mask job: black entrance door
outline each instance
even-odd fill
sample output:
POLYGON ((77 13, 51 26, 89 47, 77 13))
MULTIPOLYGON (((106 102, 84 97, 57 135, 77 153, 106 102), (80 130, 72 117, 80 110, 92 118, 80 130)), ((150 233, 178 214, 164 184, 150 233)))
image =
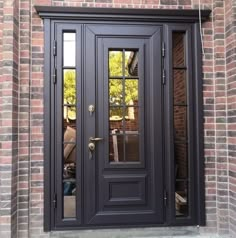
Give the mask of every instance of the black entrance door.
POLYGON ((103 226, 149 224, 159 224, 164 222, 163 207, 163 156, 162 123, 162 90, 161 73, 162 69, 161 54, 161 28, 157 26, 125 25, 100 25, 96 24, 74 25, 58 24, 55 30, 57 38, 57 82, 55 90, 56 126, 56 167, 55 188, 57 196, 57 206, 55 210, 55 221, 58 226, 64 224, 78 226, 103 226))

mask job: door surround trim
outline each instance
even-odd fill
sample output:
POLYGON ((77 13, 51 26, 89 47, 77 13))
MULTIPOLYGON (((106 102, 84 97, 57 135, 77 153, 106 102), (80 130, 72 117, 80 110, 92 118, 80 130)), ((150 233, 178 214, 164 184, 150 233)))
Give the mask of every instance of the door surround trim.
MULTIPOLYGON (((47 18, 54 19, 83 20, 83 19, 87 20, 118 21, 127 21, 127 20, 136 22, 140 20, 143 22, 195 22, 199 21, 199 9, 188 9, 182 10, 170 9, 147 9, 113 8, 92 8, 72 7, 50 6, 34 6, 39 16, 44 19, 47 18)), ((201 11, 201 20, 206 21, 209 17, 211 10, 205 9, 201 11)))
MULTIPOLYGON (((196 203, 199 208, 196 215, 197 219, 197 224, 201 225, 205 225, 204 184, 204 176, 203 135, 202 91, 202 68, 200 52, 201 46, 199 34, 199 10, 194 10, 140 9, 127 9, 105 8, 89 8, 67 7, 41 6, 34 6, 38 14, 44 21, 44 40, 48 43, 44 45, 45 52, 44 69, 44 230, 46 231, 55 230, 52 226, 54 222, 53 217, 51 214, 53 208, 50 201, 54 200, 53 194, 50 190, 52 183, 50 176, 51 170, 51 164, 50 159, 52 152, 50 146, 52 139, 51 131, 50 129, 53 125, 54 118, 51 118, 50 112, 54 103, 51 95, 53 91, 52 82, 51 78, 52 74, 50 66, 53 64, 53 40, 51 33, 54 29, 54 24, 57 20, 69 22, 67 20, 79 23, 79 20, 88 23, 93 23, 96 19, 96 23, 105 23, 109 22, 113 23, 120 22, 125 22, 122 24, 141 24, 146 25, 159 23, 167 26, 170 23, 183 23, 192 25, 192 31, 196 36, 193 41, 194 45, 193 52, 194 53, 193 62, 195 65, 194 78, 199 79, 194 81, 196 91, 200 93, 196 93, 196 115, 193 116, 196 118, 196 129, 198 130, 196 135, 197 141, 196 146, 197 156, 197 165, 196 172, 199 176, 196 182, 196 190, 200 192, 197 194, 198 198, 196 203)), ((211 13, 211 10, 201 10, 202 21, 206 21, 211 13)), ((157 226, 178 225, 187 225, 186 223, 174 224, 170 219, 169 222, 157 226)), ((168 41, 168 34, 164 33, 164 38, 168 41)), ((83 227, 78 228, 83 229, 83 227)))

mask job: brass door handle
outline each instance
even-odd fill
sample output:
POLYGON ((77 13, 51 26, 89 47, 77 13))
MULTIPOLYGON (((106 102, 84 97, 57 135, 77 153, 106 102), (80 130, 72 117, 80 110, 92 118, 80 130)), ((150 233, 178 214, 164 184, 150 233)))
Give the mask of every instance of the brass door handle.
POLYGON ((104 139, 102 138, 97 138, 91 137, 90 136, 89 141, 94 142, 100 141, 104 139))

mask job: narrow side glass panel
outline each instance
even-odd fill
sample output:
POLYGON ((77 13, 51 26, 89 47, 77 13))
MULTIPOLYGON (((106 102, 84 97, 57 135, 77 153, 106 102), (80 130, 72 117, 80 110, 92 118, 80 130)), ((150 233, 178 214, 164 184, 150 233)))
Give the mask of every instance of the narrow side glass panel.
POLYGON ((188 206, 189 182, 189 172, 188 170, 189 166, 188 145, 189 147, 188 128, 188 95, 187 90, 188 80, 186 76, 188 69, 186 65, 185 52, 186 54, 185 43, 185 32, 175 32, 172 36, 172 40, 173 44, 172 46, 173 52, 172 51, 173 61, 172 63, 173 67, 172 71, 173 79, 173 120, 174 152, 173 150, 175 165, 174 163, 175 171, 175 197, 176 217, 183 217, 189 215, 188 206))
POLYGON ((64 104, 68 105, 69 106, 75 106, 76 102, 76 71, 73 69, 65 69, 64 72, 64 104))
POLYGON ((185 106, 174 106, 174 137, 175 141, 184 141, 186 142, 188 138, 187 137, 188 132, 187 127, 187 107, 185 106))
POLYGON ((174 105, 186 105, 187 103, 187 96, 186 89, 187 91, 186 74, 186 70, 177 69, 179 70, 174 70, 173 73, 174 77, 174 81, 173 81, 175 93, 174 94, 174 105))
POLYGON ((63 66, 66 67, 75 67, 75 52, 76 52, 75 48, 76 44, 75 39, 76 34, 74 33, 64 33, 63 36, 63 66))
POLYGON ((69 33, 65 32, 63 35, 63 106, 63 121, 64 119, 63 130, 64 134, 62 144, 64 150, 63 153, 63 162, 62 160, 63 168, 62 174, 63 182, 62 186, 63 196, 63 218, 76 218, 76 146, 76 119, 76 105, 77 101, 76 88, 76 81, 75 58, 75 33, 69 33))
POLYGON ((175 186, 176 192, 175 192, 176 210, 176 216, 179 217, 188 216, 189 213, 188 208, 188 182, 182 181, 177 181, 175 186))
POLYGON ((173 33, 172 41, 173 43, 172 47, 173 51, 172 53, 173 57, 173 66, 176 67, 184 67, 185 65, 185 33, 180 33, 174 32, 176 33, 173 33))
POLYGON ((188 180, 188 144, 183 142, 178 143, 177 141, 174 145, 175 163, 176 176, 176 180, 180 179, 183 180, 188 180))

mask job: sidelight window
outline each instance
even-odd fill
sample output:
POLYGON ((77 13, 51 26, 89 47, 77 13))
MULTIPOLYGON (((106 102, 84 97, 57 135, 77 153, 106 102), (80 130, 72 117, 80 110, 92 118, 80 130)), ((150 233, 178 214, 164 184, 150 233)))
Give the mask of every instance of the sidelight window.
POLYGON ((64 32, 63 35, 63 100, 63 114, 61 115, 63 118, 63 127, 62 129, 64 134, 62 143, 63 143, 62 149, 64 149, 63 156, 63 183, 62 187, 64 200, 63 208, 64 207, 63 218, 76 218, 76 153, 76 107, 77 103, 76 80, 76 67, 75 69, 76 61, 75 52, 76 43, 75 39, 76 33, 70 32, 64 32))
POLYGON ((174 119, 174 148, 175 170, 176 174, 175 187, 176 216, 188 216, 188 185, 189 187, 188 178, 189 173, 188 168, 188 158, 189 160, 188 151, 188 119, 189 121, 188 112, 187 79, 186 71, 188 70, 186 62, 186 55, 185 42, 186 37, 185 33, 176 33, 176 32, 172 34, 173 40, 172 46, 173 62, 173 105, 174 113, 173 111, 174 119))

